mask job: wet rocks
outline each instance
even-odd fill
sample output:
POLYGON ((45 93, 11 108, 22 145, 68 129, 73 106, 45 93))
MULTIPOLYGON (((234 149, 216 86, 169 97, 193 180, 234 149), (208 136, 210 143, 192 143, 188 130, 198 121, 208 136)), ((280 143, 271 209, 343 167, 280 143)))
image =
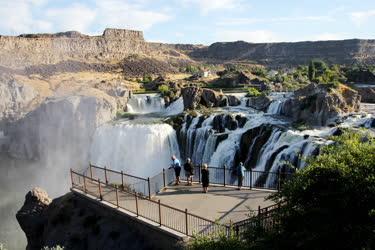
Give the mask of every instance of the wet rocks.
POLYGON ((225 95, 221 92, 215 91, 211 89, 202 88, 196 87, 187 87, 182 89, 182 95, 184 102, 184 110, 191 109, 195 109, 202 105, 206 107, 214 107, 235 106, 240 105, 240 100, 236 96, 230 95, 225 95))
POLYGON ((266 111, 272 100, 269 97, 265 96, 260 96, 256 97, 249 97, 246 104, 247 106, 257 110, 264 111, 266 111))

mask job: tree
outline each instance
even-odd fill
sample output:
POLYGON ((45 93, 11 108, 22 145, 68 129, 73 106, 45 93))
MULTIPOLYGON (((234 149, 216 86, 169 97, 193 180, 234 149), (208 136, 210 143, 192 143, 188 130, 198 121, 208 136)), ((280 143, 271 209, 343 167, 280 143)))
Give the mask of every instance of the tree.
POLYGON ((375 243, 375 140, 362 133, 354 132, 346 132, 341 136, 334 139, 334 143, 323 148, 321 154, 309 162, 309 166, 297 173, 292 181, 285 184, 281 192, 273 196, 274 201, 282 200, 286 202, 278 215, 282 220, 280 227, 271 238, 275 248, 285 249, 374 249, 375 243))

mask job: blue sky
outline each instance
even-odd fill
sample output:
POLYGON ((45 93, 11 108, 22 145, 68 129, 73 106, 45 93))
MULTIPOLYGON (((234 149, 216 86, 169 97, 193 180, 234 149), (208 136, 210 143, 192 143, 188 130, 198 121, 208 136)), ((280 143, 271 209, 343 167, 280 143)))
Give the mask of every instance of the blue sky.
POLYGON ((21 33, 54 32, 70 30, 76 30, 86 34, 100 34, 107 27, 143 30, 146 40, 174 43, 210 44, 217 41, 229 41, 244 40, 250 42, 267 42, 344 39, 351 38, 360 38, 375 39, 375 0, 315 0, 311 1, 295 0, 162 0, 84 0, 80 1, 66 0, 0 0, 0 34, 7 35, 17 35, 21 33))

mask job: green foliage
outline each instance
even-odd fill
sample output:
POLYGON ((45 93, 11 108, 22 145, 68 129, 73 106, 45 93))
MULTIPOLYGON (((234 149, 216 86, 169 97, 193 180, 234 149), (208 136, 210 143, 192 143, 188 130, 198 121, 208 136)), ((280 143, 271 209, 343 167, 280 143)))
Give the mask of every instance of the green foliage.
POLYGON ((247 89, 247 93, 246 96, 249 97, 254 97, 261 96, 262 94, 262 92, 261 92, 257 89, 253 87, 251 87, 247 89))
POLYGON ((170 91, 169 86, 165 85, 160 85, 158 88, 158 90, 161 94, 163 96, 168 96, 170 91))
POLYGON ((355 82, 359 83, 374 82, 375 80, 375 66, 363 65, 354 65, 353 67, 347 68, 344 69, 345 75, 347 78, 348 82, 355 82))
POLYGON ((278 215, 283 218, 279 230, 271 237, 275 248, 286 249, 372 249, 375 243, 374 233, 375 227, 374 207, 375 201, 375 141, 365 134, 357 132, 347 131, 342 136, 333 138, 335 143, 323 148, 321 154, 313 159, 309 160, 309 166, 297 173, 291 182, 286 183, 280 193, 273 196, 274 201, 284 200, 286 203, 278 215))
POLYGON ((153 80, 151 75, 146 75, 148 74, 144 75, 142 81, 141 82, 145 84, 152 82, 152 80, 153 80))
POLYGON ((234 235, 233 231, 230 237, 225 237, 227 236, 223 233, 218 236, 197 236, 191 243, 188 247, 188 249, 193 250, 243 250, 248 249, 248 247, 245 242, 240 240, 236 237, 234 235))
POLYGON ((267 77, 267 70, 265 68, 261 67, 254 67, 251 71, 251 73, 257 76, 265 78, 267 77))
POLYGON ((188 65, 187 67, 186 65, 185 72, 187 73, 194 74, 199 72, 200 71, 200 67, 198 66, 192 65, 188 65))

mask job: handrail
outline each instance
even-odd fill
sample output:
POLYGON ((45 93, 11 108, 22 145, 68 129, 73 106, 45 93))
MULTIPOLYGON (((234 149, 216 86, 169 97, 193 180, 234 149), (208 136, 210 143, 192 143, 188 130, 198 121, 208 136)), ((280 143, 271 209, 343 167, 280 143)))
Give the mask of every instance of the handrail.
MULTIPOLYGON (((91 178, 90 176, 86 176, 71 169, 71 175, 72 187, 81 190, 85 193, 89 193, 102 200, 104 200, 114 205, 119 208, 135 213, 139 216, 150 220, 189 236, 195 236, 194 230, 198 230, 197 234, 201 234, 202 235, 207 234, 212 231, 217 234, 223 230, 228 233, 229 229, 227 225, 222 225, 213 221, 193 214, 187 211, 187 209, 183 210, 164 204, 159 201, 155 201, 146 196, 140 196, 135 192, 131 192, 117 187, 101 181, 100 179, 91 178), (178 226, 174 223, 168 225, 168 221, 162 220, 162 208, 167 208, 178 213, 181 218, 185 216, 185 220, 182 219, 180 224, 178 226), (142 210, 140 205, 138 205, 138 198, 145 201, 149 204, 153 204, 158 206, 158 221, 155 220, 152 215, 142 214, 142 210), (135 197, 135 210, 130 209, 129 207, 124 207, 119 203, 122 201, 119 197, 119 193, 124 193, 135 197), (105 200, 105 198, 102 194, 101 188, 108 188, 115 191, 116 202, 115 203, 110 200, 105 200), (95 190, 94 194, 87 186, 87 181, 91 181, 93 183, 97 183, 99 192, 99 195, 95 190), (191 226, 189 222, 191 219, 201 221, 191 226), (83 188, 80 182, 80 178, 83 178, 83 188), (76 183, 75 178, 73 178, 78 176, 78 183, 76 183)), ((169 219, 174 216, 168 216, 169 219)))
POLYGON ((100 167, 92 164, 90 164, 90 167, 98 169, 107 171, 119 174, 124 174, 122 175, 126 176, 139 179, 142 180, 147 181, 147 179, 142 177, 137 176, 124 173, 120 171, 115 170, 104 167, 100 167))

